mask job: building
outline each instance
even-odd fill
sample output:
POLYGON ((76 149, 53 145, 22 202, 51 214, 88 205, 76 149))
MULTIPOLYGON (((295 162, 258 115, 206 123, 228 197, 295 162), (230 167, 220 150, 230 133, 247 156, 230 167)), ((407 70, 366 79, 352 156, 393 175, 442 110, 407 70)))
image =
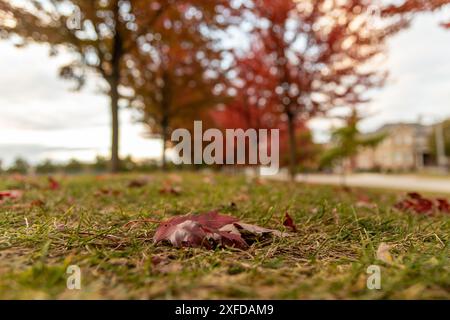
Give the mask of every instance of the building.
POLYGON ((392 171, 396 172, 403 171, 416 171, 435 165, 433 158, 429 149, 429 140, 433 130, 432 126, 426 126, 418 124, 402 123, 390 124, 385 125, 375 132, 370 134, 383 134, 387 137, 376 147, 371 149, 368 148, 362 151, 356 156, 354 169, 360 171, 378 171, 387 172, 392 171))

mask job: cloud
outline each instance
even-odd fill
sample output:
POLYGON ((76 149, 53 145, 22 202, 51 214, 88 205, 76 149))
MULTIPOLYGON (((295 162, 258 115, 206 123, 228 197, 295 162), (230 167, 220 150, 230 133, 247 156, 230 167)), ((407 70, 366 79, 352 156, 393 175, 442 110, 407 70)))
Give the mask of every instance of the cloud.
POLYGON ((425 120, 450 117, 450 32, 439 27, 438 22, 440 18, 433 15, 427 14, 416 19, 411 29, 404 31, 390 41, 388 62, 386 66, 390 72, 390 78, 385 88, 378 92, 370 107, 378 113, 375 117, 367 119, 364 123, 366 129, 371 130, 387 122, 409 121, 414 122, 421 118, 425 120))
POLYGON ((58 67, 70 60, 68 53, 55 58, 49 58, 48 49, 45 45, 31 45, 23 49, 18 49, 6 42, 0 42, 0 52, 2 52, 0 82, 0 126, 4 128, 18 128, 26 130, 52 130, 66 128, 81 128, 100 125, 107 125, 109 121, 108 114, 108 97, 97 93, 95 85, 100 80, 93 76, 86 89, 80 92, 70 92, 71 85, 58 78, 58 67))

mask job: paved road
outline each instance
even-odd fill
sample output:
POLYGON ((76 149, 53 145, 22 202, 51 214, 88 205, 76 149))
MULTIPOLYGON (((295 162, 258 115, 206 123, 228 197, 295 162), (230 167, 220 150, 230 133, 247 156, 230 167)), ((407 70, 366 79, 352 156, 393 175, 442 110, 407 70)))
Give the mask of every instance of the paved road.
MULTIPOLYGON (((410 175, 394 175, 372 174, 353 174, 347 176, 346 181, 348 186, 360 187, 379 188, 392 189, 408 191, 424 191, 442 193, 450 193, 450 178, 442 177, 429 177, 410 175)), ((306 175, 298 175, 295 181, 316 184, 338 185, 341 184, 342 178, 340 175, 326 174, 310 174, 306 175)), ((284 174, 280 174, 276 176, 270 176, 267 178, 286 181, 288 177, 284 174)))

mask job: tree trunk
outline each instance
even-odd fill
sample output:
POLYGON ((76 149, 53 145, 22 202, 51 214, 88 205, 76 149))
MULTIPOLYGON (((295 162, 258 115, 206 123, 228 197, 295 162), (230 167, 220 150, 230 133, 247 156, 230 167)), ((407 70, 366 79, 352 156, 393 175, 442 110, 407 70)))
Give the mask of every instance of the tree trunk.
POLYGON ((347 188, 346 169, 346 165, 345 160, 344 158, 341 162, 341 186, 344 190, 345 189, 347 188))
POLYGON ((166 148, 166 143, 168 139, 168 119, 164 118, 162 121, 161 125, 162 131, 162 170, 165 171, 167 170, 166 148))
POLYGON ((169 135, 170 113, 170 109, 172 102, 172 84, 170 76, 165 68, 162 76, 164 85, 162 89, 162 99, 161 104, 162 108, 161 131, 162 129, 161 136, 163 144, 162 149, 162 170, 165 171, 167 170, 166 147, 166 142, 168 141, 169 135))
POLYGON ((119 122, 118 93, 117 86, 111 85, 111 111, 112 119, 111 117, 112 122, 111 126, 112 130, 111 157, 110 169, 112 173, 116 173, 120 170, 119 147, 119 122))
POLYGON ((111 160, 110 169, 112 173, 117 173, 120 169, 119 146, 119 94, 118 89, 120 82, 120 65, 123 52, 123 42, 118 27, 119 23, 119 5, 117 0, 115 11, 115 18, 114 16, 116 27, 113 42, 112 61, 111 59, 112 71, 109 83, 110 85, 110 91, 112 123, 111 124, 112 132, 111 155, 111 160))
POLYGON ((294 116, 291 112, 287 114, 288 118, 288 122, 289 140, 289 151, 290 155, 289 164, 289 172, 291 180, 294 180, 295 178, 297 163, 297 147, 295 131, 295 121, 294 116))

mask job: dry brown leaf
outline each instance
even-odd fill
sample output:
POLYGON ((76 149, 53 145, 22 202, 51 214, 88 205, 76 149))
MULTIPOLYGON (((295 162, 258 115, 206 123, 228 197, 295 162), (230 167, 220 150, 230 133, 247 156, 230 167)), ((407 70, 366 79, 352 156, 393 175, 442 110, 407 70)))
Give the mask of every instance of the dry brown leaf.
POLYGON ((389 265, 390 265, 394 264, 394 260, 389 250, 391 249, 391 246, 383 242, 379 244, 379 246, 376 253, 376 258, 381 261, 389 265))

